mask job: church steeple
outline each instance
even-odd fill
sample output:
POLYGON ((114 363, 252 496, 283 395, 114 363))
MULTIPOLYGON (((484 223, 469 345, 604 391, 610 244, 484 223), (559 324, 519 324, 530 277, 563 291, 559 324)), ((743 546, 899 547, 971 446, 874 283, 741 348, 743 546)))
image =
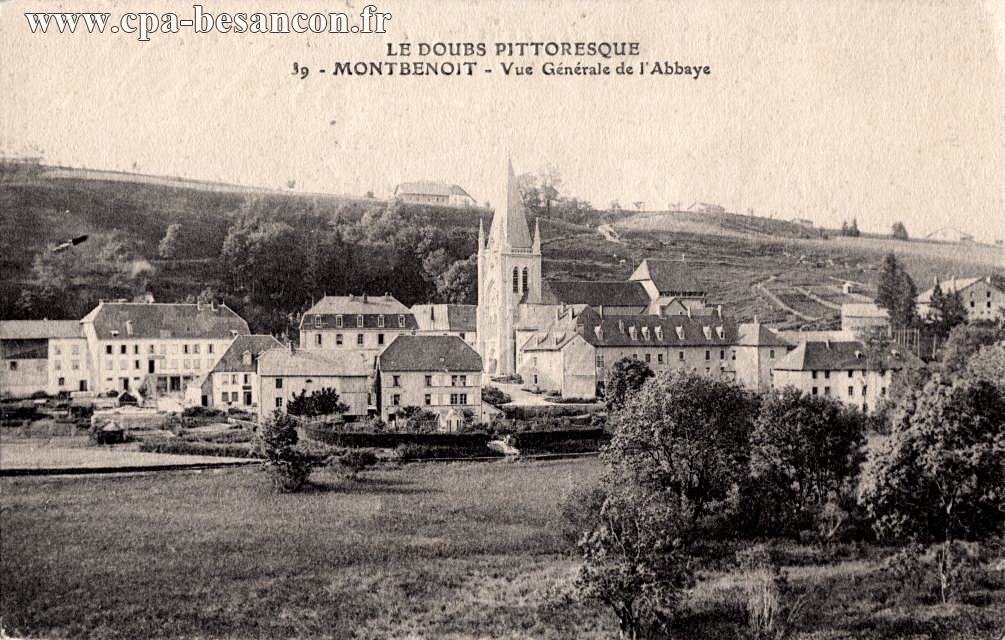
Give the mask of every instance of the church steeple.
POLYGON ((532 249, 532 254, 541 254, 541 235, 539 223, 539 218, 535 218, 535 226, 533 238, 532 249))
POLYGON ((494 215, 491 228, 489 241, 491 247, 504 251, 511 249, 532 249, 532 242, 525 214, 522 200, 511 161, 508 160, 508 168, 507 189, 505 206, 499 208, 494 215))

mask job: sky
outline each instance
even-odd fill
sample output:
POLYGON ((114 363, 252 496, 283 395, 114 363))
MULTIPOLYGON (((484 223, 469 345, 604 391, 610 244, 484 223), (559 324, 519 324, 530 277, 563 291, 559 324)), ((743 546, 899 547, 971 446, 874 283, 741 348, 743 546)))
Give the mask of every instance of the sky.
MULTIPOLYGON (((885 232, 900 219, 915 236, 946 226, 959 227, 986 241, 1005 238, 1005 2, 780 2, 548 2, 373 2, 391 15, 387 34, 155 34, 145 43, 124 35, 29 34, 23 11, 184 11, 191 4, 174 1, 0 0, 0 155, 40 155, 49 163, 221 181, 310 192, 389 195, 398 182, 425 179, 458 183, 481 202, 501 203, 508 156, 519 174, 554 165, 564 178, 563 193, 587 199, 597 207, 641 201, 648 210, 708 201, 735 211, 782 218, 805 217, 832 228, 854 217, 865 231, 885 232), (696 80, 678 77, 503 77, 499 71, 470 78, 295 77, 293 62, 318 70, 337 61, 384 60, 387 43, 528 41, 639 41, 642 59, 709 65, 712 74, 696 80)), ((268 2, 206 2, 206 11, 343 11, 356 15, 364 3, 268 2)), ((499 65, 490 55, 481 64, 499 65)))

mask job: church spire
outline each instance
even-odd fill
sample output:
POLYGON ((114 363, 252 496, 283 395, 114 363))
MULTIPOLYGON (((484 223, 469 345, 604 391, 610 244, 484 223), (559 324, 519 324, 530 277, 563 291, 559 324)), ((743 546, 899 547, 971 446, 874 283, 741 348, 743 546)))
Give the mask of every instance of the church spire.
POLYGON ((541 254, 541 235, 539 223, 539 218, 535 218, 535 226, 532 245, 532 253, 537 254, 541 254))
POLYGON ((508 160, 508 168, 506 200, 505 205, 497 209, 492 222, 490 233, 490 245, 504 251, 513 248, 531 249, 532 243, 521 196, 511 161, 508 160))

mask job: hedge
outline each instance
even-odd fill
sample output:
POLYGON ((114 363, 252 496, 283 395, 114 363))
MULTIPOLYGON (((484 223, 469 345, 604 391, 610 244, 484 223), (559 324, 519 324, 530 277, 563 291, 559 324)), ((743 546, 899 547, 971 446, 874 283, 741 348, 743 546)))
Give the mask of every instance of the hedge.
POLYGON ((405 461, 424 459, 476 458, 489 457, 504 457, 503 453, 487 448, 486 449, 449 446, 405 443, 395 448, 400 460, 405 461))
POLYGON ((603 429, 580 429, 541 431, 527 431, 511 434, 508 438, 510 445, 518 449, 522 452, 529 451, 552 452, 591 451, 597 450, 610 441, 612 435, 603 429))
POLYGON ((508 405, 501 407, 504 415, 507 419, 526 420, 537 418, 551 418, 576 416, 605 412, 605 407, 600 404, 575 405, 551 404, 550 405, 528 406, 520 406, 508 405))
POLYGON ((178 439, 150 441, 142 442, 139 447, 140 452, 147 452, 169 454, 229 457, 239 458, 255 458, 259 457, 252 447, 246 444, 221 444, 205 442, 195 442, 178 439))
POLYGON ((400 432, 349 432, 337 431, 318 425, 305 425, 303 429, 306 437, 331 445, 348 448, 395 448, 403 444, 448 447, 460 449, 487 449, 488 442, 494 438, 485 432, 465 433, 422 433, 400 432))

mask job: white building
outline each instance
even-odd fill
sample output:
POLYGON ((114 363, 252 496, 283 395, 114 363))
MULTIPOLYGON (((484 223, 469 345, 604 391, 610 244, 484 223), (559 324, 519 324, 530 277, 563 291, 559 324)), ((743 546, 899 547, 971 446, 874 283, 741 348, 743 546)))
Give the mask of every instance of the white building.
POLYGON ((355 418, 367 416, 374 406, 373 393, 374 356, 370 350, 344 350, 336 352, 283 347, 262 352, 258 359, 258 382, 259 416, 262 420, 275 411, 285 411, 287 403, 295 396, 303 392, 309 393, 331 387, 339 394, 341 402, 349 406, 346 415, 355 418))
MULTIPOLYGON (((1005 308, 1005 292, 993 283, 990 276, 986 277, 956 278, 938 282, 943 293, 948 295, 957 292, 970 320, 985 319, 995 319, 1005 308)), ((918 314, 923 318, 930 316, 934 312, 931 305, 934 287, 919 294, 917 301, 918 314)))
POLYGON ((858 341, 808 341, 799 345, 772 368, 774 388, 794 387, 804 393, 833 398, 868 413, 874 411, 880 400, 886 397, 894 376, 905 367, 920 366, 920 361, 912 355, 895 349, 880 355, 867 354, 865 345, 858 341))
POLYGON ((93 386, 86 342, 80 320, 13 320, 0 322, 0 396, 27 397, 36 392, 43 392, 54 395, 64 392, 88 392, 93 386))
POLYGON ((843 303, 841 307, 841 330, 848 332, 857 332, 874 328, 888 327, 890 323, 889 314, 887 310, 880 307, 874 303, 843 303))
POLYGON ((374 357, 399 335, 412 333, 418 329, 414 315, 409 309, 392 296, 387 294, 379 296, 358 295, 338 296, 326 296, 311 307, 303 316, 300 323, 300 348, 309 350, 348 351, 370 350, 374 357))
POLYGON ((406 407, 418 407, 437 415, 441 431, 457 431, 465 420, 465 412, 469 412, 473 423, 483 422, 481 390, 482 359, 472 347, 456 336, 432 335, 398 336, 377 359, 378 392, 381 419, 393 423, 398 412, 406 407))
POLYGON ((203 382, 201 402, 202 406, 221 407, 238 407, 255 413, 259 404, 258 359, 262 352, 272 349, 283 348, 283 344, 270 335, 240 335, 235 338, 203 382))
POLYGON ((249 334, 248 324, 226 305, 207 304, 102 302, 80 321, 87 344, 94 389, 100 392, 137 390, 144 386, 150 395, 182 394, 189 383, 202 378, 211 371, 236 336, 249 334))
POLYGON ((411 306, 411 311, 418 326, 418 333, 422 334, 445 335, 453 335, 460 338, 473 347, 477 347, 477 306, 462 304, 419 304, 411 306))
POLYGON ((406 202, 421 204, 427 204, 456 207, 474 207, 477 203, 464 189, 455 184, 448 184, 440 182, 424 181, 400 183, 394 190, 394 198, 406 202))

